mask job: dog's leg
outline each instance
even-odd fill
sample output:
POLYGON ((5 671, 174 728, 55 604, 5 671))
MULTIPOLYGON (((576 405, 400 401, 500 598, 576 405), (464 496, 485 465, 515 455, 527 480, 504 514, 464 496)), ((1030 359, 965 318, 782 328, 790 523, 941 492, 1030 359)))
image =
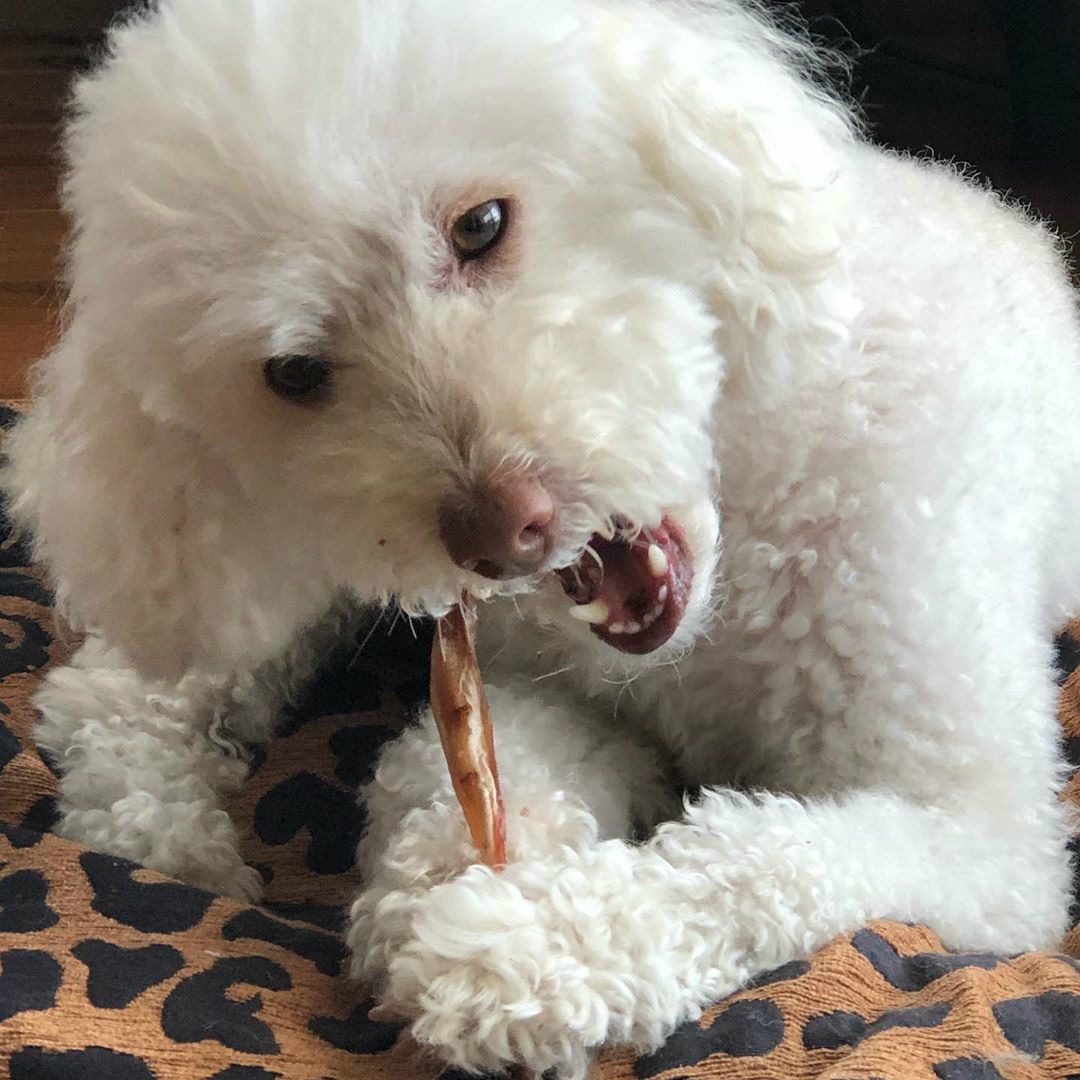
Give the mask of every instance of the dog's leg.
POLYGON ((50 672, 34 700, 42 716, 35 729, 35 740, 60 771, 58 835, 140 863, 191 884, 242 900, 256 900, 263 886, 257 871, 245 865, 238 851, 236 830, 220 803, 221 795, 239 786, 248 774, 239 743, 223 719, 234 709, 241 716, 244 740, 268 737, 278 702, 275 692, 249 675, 235 679, 188 675, 176 687, 145 680, 96 639, 91 637, 69 665, 50 672))
MULTIPOLYGON (((795 959, 875 916, 929 922, 950 946, 1007 952, 1053 945, 1064 928, 1068 877, 1065 813, 1057 804, 1053 691, 1042 651, 1004 633, 994 646, 975 632, 950 644, 967 651, 975 678, 958 678, 936 651, 944 642, 927 638, 926 668, 903 668, 909 679, 901 693, 892 668, 869 673, 837 723, 834 745, 821 741, 822 767, 833 761, 838 795, 801 798, 713 791, 644 846, 595 838, 588 813, 571 798, 555 803, 550 789, 582 783, 586 796, 605 790, 590 770, 533 768, 527 756, 508 764, 507 793, 524 786, 535 824, 515 818, 518 838, 510 863, 497 874, 478 866, 454 877, 463 838, 445 784, 438 804, 429 809, 437 752, 432 741, 392 758, 375 824, 382 854, 372 892, 357 903, 353 933, 357 973, 381 972, 383 1002, 412 1020, 412 1035, 458 1065, 487 1070, 509 1061, 580 1078, 589 1048, 612 1042, 654 1048, 677 1026, 766 969, 795 959), (861 769, 867 780, 861 787, 849 779, 861 769), (527 831, 551 820, 539 837, 527 831)), ((641 780, 623 775, 614 751, 604 766, 623 802, 641 780)), ((538 739, 542 750, 568 730, 561 721, 538 739)))
MULTIPOLYGON (((656 749, 636 740, 631 732, 596 717, 575 704, 537 700, 531 681, 489 690, 499 769, 506 801, 508 849, 511 863, 560 860, 569 852, 585 853, 607 838, 624 838, 678 813, 679 800, 656 749)), ((418 937, 414 916, 443 884, 465 871, 463 882, 484 881, 495 888, 502 874, 472 864, 476 861, 451 784, 431 712, 383 751, 374 779, 361 791, 369 823, 357 857, 369 883, 353 905, 349 941, 354 951, 353 974, 377 992, 385 989, 418 937)))
POLYGON ((1052 848, 1064 869, 1065 855, 1048 827, 1033 835, 1038 849, 1008 850, 981 819, 912 804, 900 797, 875 792, 810 802, 712 792, 680 823, 664 827, 655 841, 638 848, 616 840, 558 851, 509 865, 499 874, 474 869, 435 887, 405 895, 380 917, 394 921, 392 947, 381 943, 390 976, 382 995, 388 1009, 412 1020, 412 1035, 458 1066, 492 1070, 510 1061, 577 1080, 584 1075, 589 1052, 609 1043, 654 1050, 679 1024, 698 1018, 703 1007, 736 991, 758 974, 802 956, 877 916, 927 923, 942 930, 948 943, 1005 952, 1055 945, 1063 925, 1063 883, 1052 875, 1041 898, 1024 884, 1045 872, 1052 848), (1021 908, 1033 898, 1040 910, 1034 914, 1021 908))
POLYGON ((256 668, 221 676, 190 672, 175 686, 141 677, 118 652, 91 635, 69 665, 49 672, 34 700, 42 716, 33 734, 60 773, 58 834, 100 850, 128 858, 186 882, 238 899, 257 900, 263 886, 259 874, 243 863, 234 826, 220 803, 222 795, 235 789, 246 779, 248 748, 271 738, 282 705, 295 687, 307 679, 339 637, 353 633, 364 615, 344 599, 294 641, 287 653, 256 668))

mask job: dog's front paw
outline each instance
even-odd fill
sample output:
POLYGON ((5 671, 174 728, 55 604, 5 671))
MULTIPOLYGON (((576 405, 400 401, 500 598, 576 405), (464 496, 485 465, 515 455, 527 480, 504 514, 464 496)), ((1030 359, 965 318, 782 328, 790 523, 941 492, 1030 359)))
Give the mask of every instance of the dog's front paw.
POLYGON ((164 802, 147 792, 137 791, 115 801, 109 809, 68 809, 55 828, 57 835, 84 844, 94 850, 125 858, 189 885, 246 903, 257 903, 265 885, 261 873, 246 864, 239 852, 235 827, 225 812, 211 807, 202 799, 186 803, 164 802))
MULTIPOLYGON (((560 1077, 584 1077, 591 1052, 607 1042, 650 1041, 655 1029, 665 1033, 675 1019, 675 1003, 665 1001, 661 987, 648 987, 642 976, 642 959, 654 949, 656 935, 645 912, 623 910, 632 887, 634 849, 613 841, 586 854, 514 863, 498 873, 478 866, 421 894, 385 894, 373 922, 382 975, 377 986, 384 1011, 410 1020, 412 1036, 450 1064, 473 1071, 496 1070, 515 1063, 541 1073, 554 1068, 560 1077)), ((371 973, 370 956, 358 952, 353 973, 371 973)), ((650 960, 643 969, 656 972, 650 960)))
POLYGON ((411 915, 411 938, 390 961, 384 1004, 412 1018, 411 1035, 453 1065, 472 1070, 496 1070, 508 1064, 521 1064, 540 1073, 555 1067, 561 1076, 576 1077, 585 1074, 589 1050, 605 1042, 609 1028, 609 1008, 596 984, 604 980, 592 968, 573 918, 562 918, 550 889, 572 889, 571 882, 547 882, 548 889, 537 889, 478 868, 428 894, 411 915))
POLYGON ((225 897, 249 904, 258 904, 262 898, 265 886, 265 882, 260 872, 253 867, 239 862, 226 874, 209 876, 201 881, 195 875, 190 882, 225 897))

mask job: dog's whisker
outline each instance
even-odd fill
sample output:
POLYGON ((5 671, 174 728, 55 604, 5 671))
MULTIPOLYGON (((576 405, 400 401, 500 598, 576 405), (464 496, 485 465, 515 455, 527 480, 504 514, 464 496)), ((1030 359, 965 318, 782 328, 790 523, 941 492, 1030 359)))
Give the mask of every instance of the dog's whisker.
POLYGON ((575 670, 575 665, 571 664, 534 677, 532 681, 537 682, 544 681, 575 670))
POLYGON ((377 630, 384 621, 386 613, 386 608, 382 607, 379 611, 371 626, 358 646, 353 654, 348 666, 350 670, 354 668, 363 651, 370 641, 377 630))

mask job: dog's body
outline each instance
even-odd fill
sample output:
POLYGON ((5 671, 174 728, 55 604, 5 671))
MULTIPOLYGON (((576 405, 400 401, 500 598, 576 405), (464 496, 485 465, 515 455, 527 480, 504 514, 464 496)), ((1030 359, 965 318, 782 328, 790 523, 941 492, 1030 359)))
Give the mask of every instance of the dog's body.
POLYGON ((465 589, 487 598, 481 620, 509 821, 510 865, 498 875, 474 866, 429 716, 390 746, 365 797, 371 823, 359 854, 371 884, 353 906, 354 969, 448 1061, 481 1069, 512 1061, 580 1076, 589 1048, 614 1040, 653 1045, 707 1002, 873 916, 928 921, 952 946, 1008 951, 1053 945, 1064 929, 1068 880, 1050 644, 1055 629, 1080 606, 1080 331, 1063 261, 1049 234, 951 170, 875 151, 859 141, 843 111, 800 76, 808 54, 727 1, 700 10, 563 0, 541 15, 515 3, 289 4, 282 0, 169 0, 163 14, 117 34, 114 60, 80 89, 67 197, 80 229, 72 255, 73 314, 64 342, 43 365, 36 406, 9 442, 13 511, 34 530, 67 611, 95 632, 71 667, 52 673, 40 695, 40 742, 65 759, 62 832, 235 896, 258 893, 216 799, 244 770, 219 750, 220 732, 265 738, 281 694, 310 671, 327 640, 351 627, 353 601, 398 597, 410 608, 439 612, 465 589), (543 564, 497 583, 450 560, 440 507, 509 470, 545 498, 543 564), (596 615, 594 600, 566 613, 592 550, 625 521, 661 546, 663 633, 596 615), (454 262, 441 230, 457 211, 498 195, 514 202, 513 231, 493 262, 454 262), (263 380, 264 359, 319 349, 334 357, 332 396, 301 405, 275 397, 263 380), (676 781, 705 787, 696 803, 640 847, 625 838, 672 815, 676 781))

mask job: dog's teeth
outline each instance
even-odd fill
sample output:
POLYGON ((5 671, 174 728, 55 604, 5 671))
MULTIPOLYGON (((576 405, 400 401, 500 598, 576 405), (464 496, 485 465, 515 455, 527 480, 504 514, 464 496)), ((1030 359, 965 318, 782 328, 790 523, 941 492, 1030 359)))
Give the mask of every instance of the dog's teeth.
POLYGON ((623 624, 623 632, 627 634, 635 634, 641 631, 642 625, 637 622, 632 621, 623 624))
POLYGON ((665 606, 664 600, 660 599, 647 613, 642 621, 642 628, 645 629, 651 627, 663 613, 665 606))
POLYGON ((569 612, 572 617, 580 621, 593 625, 600 625, 607 621, 610 613, 605 601, 597 600, 588 604, 571 607, 569 612))
POLYGON ((621 634, 625 633, 625 623, 617 622, 607 628, 608 632, 612 634, 621 634))
POLYGON ((646 629, 650 627, 660 618, 664 611, 669 593, 668 587, 665 583, 659 591, 656 602, 651 609, 647 612, 642 620, 641 629, 646 629))
POLYGON ((654 543, 649 546, 648 551, 648 564, 650 572, 655 578, 662 578, 666 576, 668 569, 668 559, 661 547, 654 543))

